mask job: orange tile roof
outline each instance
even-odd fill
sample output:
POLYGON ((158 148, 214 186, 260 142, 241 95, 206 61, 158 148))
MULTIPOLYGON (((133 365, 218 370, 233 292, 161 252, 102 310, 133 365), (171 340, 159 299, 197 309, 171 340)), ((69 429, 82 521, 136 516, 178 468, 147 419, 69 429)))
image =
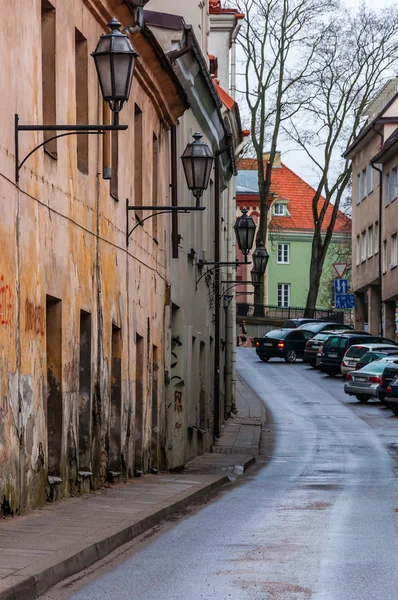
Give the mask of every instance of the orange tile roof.
MULTIPOLYGON (((281 162, 281 167, 275 167, 272 172, 271 193, 275 194, 281 199, 285 199, 289 201, 287 205, 290 217, 272 217, 272 225, 275 229, 292 230, 301 230, 310 231, 314 229, 312 209, 312 200, 315 192, 313 188, 285 165, 281 162)), ((334 231, 339 232, 349 233, 351 229, 351 219, 339 210, 334 231)), ((257 170, 257 159, 245 158, 239 161, 238 166, 238 170, 257 170)), ((332 204, 330 204, 326 213, 323 230, 329 225, 332 212, 332 204)), ((243 195, 240 203, 238 194, 236 199, 240 205, 248 200, 249 196, 243 195)))
POLYGON ((229 110, 233 110, 233 107, 234 109, 236 103, 234 99, 220 86, 218 80, 213 78, 213 81, 220 98, 223 103, 229 110))
POLYGON ((240 12, 236 9, 230 8, 222 8, 221 5, 221 0, 210 0, 209 5, 209 10, 210 14, 220 14, 224 13, 235 14, 236 18, 239 19, 245 18, 243 17, 246 16, 242 13, 238 13, 240 12))

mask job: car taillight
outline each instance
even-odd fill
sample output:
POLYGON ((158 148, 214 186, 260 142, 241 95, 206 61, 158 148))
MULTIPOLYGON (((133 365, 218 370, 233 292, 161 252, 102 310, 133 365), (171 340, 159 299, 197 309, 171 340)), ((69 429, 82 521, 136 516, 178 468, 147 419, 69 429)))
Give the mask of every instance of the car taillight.
POLYGON ((355 367, 355 370, 360 370, 358 369, 362 368, 360 364, 358 362, 355 367))
POLYGON ((349 372, 346 376, 346 381, 351 381, 352 379, 352 377, 350 373, 349 372))
POLYGON ((386 390, 387 392, 391 392, 392 391, 390 386, 387 386, 386 390))
POLYGON ((375 376, 371 376, 368 381, 372 383, 374 383, 381 384, 382 382, 380 377, 375 376))
POLYGON ((278 341, 277 346, 279 348, 284 348, 284 342, 282 341, 278 341))
POLYGON ((257 341, 255 345, 257 346, 255 347, 259 347, 260 345, 261 344, 257 341))
POLYGON ((312 344, 310 341, 307 341, 306 344, 306 348, 310 347, 312 344))

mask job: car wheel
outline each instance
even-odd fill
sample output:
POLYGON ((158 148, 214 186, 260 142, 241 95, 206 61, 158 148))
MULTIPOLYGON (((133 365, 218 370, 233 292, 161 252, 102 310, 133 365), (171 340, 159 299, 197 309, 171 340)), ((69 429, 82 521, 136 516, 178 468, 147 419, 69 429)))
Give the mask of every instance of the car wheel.
POLYGON ((337 374, 334 372, 326 372, 326 374, 330 377, 335 377, 337 374))
POLYGON ((356 395, 357 400, 361 403, 365 403, 369 401, 370 399, 370 397, 366 395, 362 394, 357 394, 359 395, 356 395))
POLYGON ((285 361, 288 363, 293 363, 295 362, 297 358, 297 354, 295 350, 290 350, 286 353, 285 357, 285 361))
POLYGON ((395 416, 398 416, 398 405, 394 404, 392 405, 390 405, 390 407, 392 411, 395 416))
POLYGON ((268 362, 270 359, 271 358, 267 356, 263 356, 262 358, 261 356, 261 360, 264 362, 268 362))

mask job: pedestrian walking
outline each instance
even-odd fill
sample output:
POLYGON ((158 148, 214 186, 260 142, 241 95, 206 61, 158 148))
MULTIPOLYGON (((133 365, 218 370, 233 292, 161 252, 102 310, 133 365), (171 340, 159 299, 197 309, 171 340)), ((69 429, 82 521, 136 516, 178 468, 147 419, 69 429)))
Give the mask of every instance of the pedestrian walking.
POLYGON ((243 319, 242 322, 240 324, 240 341, 239 346, 246 346, 247 340, 247 332, 246 323, 243 319))

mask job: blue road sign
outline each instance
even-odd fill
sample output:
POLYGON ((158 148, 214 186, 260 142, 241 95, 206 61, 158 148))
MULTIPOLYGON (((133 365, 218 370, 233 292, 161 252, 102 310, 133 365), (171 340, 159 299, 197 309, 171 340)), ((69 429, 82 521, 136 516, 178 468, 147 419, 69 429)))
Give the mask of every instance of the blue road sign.
POLYGON ((338 294, 335 298, 335 305, 336 309, 351 309, 355 308, 355 295, 353 294, 338 294))
POLYGON ((346 279, 335 279, 334 282, 334 286, 335 296, 348 293, 348 280, 346 279))

